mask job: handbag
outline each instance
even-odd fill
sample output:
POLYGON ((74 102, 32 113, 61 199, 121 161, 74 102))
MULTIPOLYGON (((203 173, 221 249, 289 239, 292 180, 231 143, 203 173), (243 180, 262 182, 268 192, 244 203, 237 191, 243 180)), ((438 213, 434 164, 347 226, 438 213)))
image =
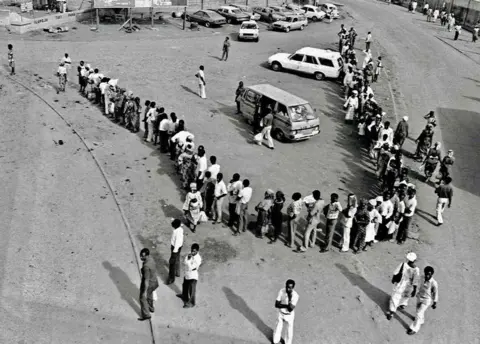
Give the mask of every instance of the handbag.
POLYGON ((392 283, 399 283, 401 281, 403 274, 404 262, 401 267, 399 272, 393 276, 392 281, 392 283))

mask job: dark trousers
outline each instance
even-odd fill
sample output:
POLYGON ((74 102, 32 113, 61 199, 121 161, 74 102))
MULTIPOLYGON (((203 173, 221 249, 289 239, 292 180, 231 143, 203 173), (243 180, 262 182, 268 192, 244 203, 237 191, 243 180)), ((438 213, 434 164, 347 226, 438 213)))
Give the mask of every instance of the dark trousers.
POLYGON ((370 48, 370 46, 371 42, 366 42, 366 50, 367 52, 370 48))
POLYGON ((282 233, 283 221, 282 221, 283 219, 282 214, 278 214, 280 215, 275 215, 275 218, 272 218, 272 224, 274 228, 273 239, 276 240, 279 238, 282 233))
POLYGON ((335 228, 337 223, 337 219, 327 219, 326 222, 326 226, 325 237, 324 242, 325 244, 323 248, 325 250, 329 250, 332 244, 334 232, 335 232, 335 228))
POLYGON ((225 59, 225 62, 228 58, 228 53, 229 53, 228 49, 224 49, 222 55, 222 60, 225 59))
POLYGON ((240 101, 236 101, 237 113, 241 113, 240 101))
POLYGON ((355 238, 354 242, 353 243, 352 248, 357 251, 363 250, 365 247, 366 228, 365 227, 363 228, 358 228, 355 238))
POLYGON ((236 203, 229 203, 228 208, 229 213, 229 217, 228 226, 231 227, 234 225, 237 220, 237 216, 238 217, 235 210, 236 210, 236 203))
POLYGON ((175 281, 175 277, 180 277, 180 256, 182 247, 180 247, 177 253, 173 252, 174 248, 175 247, 171 246, 171 254, 169 262, 169 276, 167 284, 168 283, 172 283, 175 281))
POLYGON ((161 152, 165 153, 168 152, 168 131, 159 131, 160 141, 160 148, 161 152))
POLYGON ((237 232, 243 231, 244 232, 246 231, 248 222, 248 203, 246 204, 242 204, 240 205, 239 218, 238 230, 237 232))
POLYGON ((182 287, 182 298, 186 306, 195 306, 196 302, 196 290, 197 280, 193 279, 188 280, 184 279, 182 287))
POLYGON ((459 34, 459 33, 460 32, 456 31, 454 36, 454 40, 458 40, 459 34))
POLYGON ((155 311, 153 301, 153 292, 158 288, 158 284, 154 284, 156 285, 149 286, 145 294, 142 289, 141 291, 140 289, 140 294, 141 316, 143 318, 150 318, 151 314, 150 313, 155 311))
POLYGON ((206 194, 204 198, 205 202, 205 212, 208 217, 211 217, 212 215, 212 208, 214 201, 215 198, 213 194, 211 195, 206 194))
POLYGON ((410 224, 413 216, 410 217, 404 216, 401 223, 399 224, 398 231, 396 238, 398 242, 405 242, 407 238, 408 237, 410 224))
POLYGON ((171 140, 170 142, 169 148, 170 150, 170 158, 171 160, 175 160, 176 156, 176 143, 173 143, 171 140))
POLYGON ((146 121, 147 120, 143 120, 144 126, 144 136, 142 136, 146 139, 148 136, 148 125, 146 121))

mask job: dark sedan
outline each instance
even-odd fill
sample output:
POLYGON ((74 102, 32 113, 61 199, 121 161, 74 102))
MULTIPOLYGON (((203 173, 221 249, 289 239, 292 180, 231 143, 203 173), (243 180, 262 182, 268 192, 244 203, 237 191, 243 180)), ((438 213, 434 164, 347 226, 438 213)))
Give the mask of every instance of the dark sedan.
POLYGON ((209 27, 214 25, 218 25, 218 26, 222 25, 226 23, 226 19, 224 17, 217 13, 211 10, 202 10, 195 12, 192 14, 187 14, 186 16, 186 20, 204 25, 205 27, 209 27))
POLYGON ((242 23, 242 22, 250 20, 250 14, 248 14, 242 11, 238 8, 230 6, 223 6, 216 10, 216 12, 217 12, 221 15, 226 18, 226 22, 229 23, 242 23))

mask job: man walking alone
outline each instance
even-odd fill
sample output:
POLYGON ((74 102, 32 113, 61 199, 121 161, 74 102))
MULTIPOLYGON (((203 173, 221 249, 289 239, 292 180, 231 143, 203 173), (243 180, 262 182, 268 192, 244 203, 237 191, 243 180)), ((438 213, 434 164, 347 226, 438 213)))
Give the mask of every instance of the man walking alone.
POLYGON ((229 37, 226 37, 223 44, 223 49, 221 61, 227 61, 230 47, 231 43, 230 42, 229 37))
POLYGON ((285 344, 292 344, 293 334, 293 329, 295 312, 294 310, 298 302, 299 298, 298 292, 294 291, 295 284, 294 280, 289 279, 286 283, 286 286, 279 291, 275 304, 275 308, 279 310, 277 321, 274 332, 273 337, 273 343, 276 344, 280 343, 282 335, 283 325, 286 324, 286 331, 284 341, 285 344))
POLYGON ((424 270, 424 281, 421 285, 417 294, 417 298, 416 315, 414 322, 410 326, 407 332, 410 335, 416 334, 420 329, 421 326, 424 322, 424 316, 427 309, 431 305, 432 309, 435 309, 438 301, 438 285, 436 280, 432 277, 434 273, 434 268, 430 266, 426 266, 424 270))
POLYGON ((453 189, 451 185, 452 178, 448 176, 445 179, 443 184, 436 188, 435 192, 438 196, 436 208, 437 222, 438 222, 437 226, 443 225, 443 218, 442 214, 448 202, 448 208, 452 207, 451 206, 453 194, 453 189))
POLYGON ((151 319, 151 315, 154 311, 153 298, 153 293, 158 287, 158 282, 156 269, 154 260, 150 255, 149 249, 145 248, 140 251, 140 258, 143 262, 143 265, 141 269, 140 301, 141 309, 141 317, 137 319, 140 321, 151 319))
POLYGON ((204 66, 202 64, 199 68, 199 70, 195 75, 197 78, 199 86, 199 95, 202 99, 206 99, 206 92, 205 88, 206 86, 204 70, 204 66))

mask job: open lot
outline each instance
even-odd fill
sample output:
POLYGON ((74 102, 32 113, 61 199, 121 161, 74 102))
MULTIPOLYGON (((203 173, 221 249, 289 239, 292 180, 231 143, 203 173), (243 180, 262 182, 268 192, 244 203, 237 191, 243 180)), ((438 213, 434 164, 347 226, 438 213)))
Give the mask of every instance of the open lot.
MULTIPOLYGON (((136 246, 153 248, 162 280, 166 278, 171 217, 180 216, 183 196, 170 161, 140 139, 110 122, 76 92, 76 84, 69 85, 68 93, 56 96, 54 71, 63 53, 68 52, 76 62, 85 60, 142 98, 153 100, 184 118, 197 143, 205 146, 208 155, 216 155, 227 179, 236 171, 253 182, 255 206, 267 188, 283 190, 289 197, 296 190, 305 195, 318 187, 327 200, 331 192, 339 192, 343 204, 349 191, 365 197, 374 191, 371 165, 343 122, 339 84, 271 70, 264 64, 269 56, 280 51, 291 52, 305 46, 335 49, 340 22, 356 28, 359 34, 358 47, 364 47, 360 39, 371 29, 375 39, 372 50, 385 56, 387 73, 374 88, 377 100, 385 107, 391 120, 409 114, 415 135, 423 125, 422 115, 432 108, 439 112, 444 144, 458 153, 458 167, 455 206, 447 215, 447 224, 439 230, 428 216, 416 216, 415 225, 422 230, 418 241, 410 240, 405 248, 384 242, 372 251, 358 256, 333 252, 321 256, 316 249, 300 255, 280 244, 270 245, 248 233, 238 238, 220 226, 203 225, 186 239, 185 247, 199 241, 204 264, 200 271, 197 308, 185 312, 175 294, 181 286, 179 279, 172 288, 161 284, 153 328, 158 343, 267 343, 275 321, 274 296, 287 278, 295 278, 300 296, 295 325, 295 343, 478 343, 478 301, 475 297, 479 278, 474 266, 480 262, 475 251, 478 195, 478 143, 473 129, 478 125, 477 79, 471 61, 436 39, 420 22, 421 16, 404 14, 404 9, 371 1, 346 2, 343 21, 313 23, 303 31, 271 32, 262 26, 260 43, 236 42, 237 26, 182 32, 179 21, 131 34, 117 33, 117 27, 105 26, 98 34, 83 26, 65 36, 46 37, 43 33, 14 39, 19 80, 39 94, 65 117, 85 140, 116 191, 114 195, 123 210, 136 246), (275 152, 252 144, 250 127, 235 115, 234 90, 241 79, 246 85, 269 83, 310 101, 320 117, 321 134, 310 140, 293 144, 276 143, 275 152), (441 299, 439 309, 427 313, 427 322, 419 336, 407 337, 404 330, 414 312, 412 306, 389 323, 383 314, 390 289, 390 272, 409 248, 418 252, 420 265, 432 264, 436 267, 441 299), (202 101, 197 95, 195 73, 200 64, 205 66, 208 99, 202 101), (219 61, 223 40, 228 35, 233 41, 228 62, 219 61), (446 80, 445 72, 454 70, 455 75, 446 80)), ((136 324, 138 277, 124 227, 113 198, 107 191, 86 149, 53 112, 27 94, 19 100, 20 87, 5 92, 7 120, 20 124, 1 129, 12 134, 11 143, 5 142, 5 153, 18 163, 7 175, 2 175, 6 192, 5 205, 36 195, 37 205, 31 207, 31 214, 44 214, 47 210, 40 206, 45 190, 20 182, 13 187, 9 182, 28 173, 34 185, 52 174, 40 166, 66 164, 78 175, 61 165, 58 173, 73 176, 60 185, 47 187, 59 200, 50 221, 26 221, 22 210, 15 206, 1 219, 9 225, 0 260, 5 278, 2 284, 2 323, 6 324, 5 342, 66 343, 120 343, 113 333, 121 327, 132 339, 124 342, 150 343, 147 324, 136 324), (55 148, 45 127, 56 127, 55 141, 63 137, 69 150, 48 158, 27 159, 33 164, 19 163, 17 136, 25 147, 37 146, 32 155, 55 148), (64 247, 64 236, 80 232, 86 235, 75 239, 82 257, 47 248, 64 247), (60 261, 71 274, 61 285, 52 276, 60 261), (68 163, 62 158, 78 150, 85 156, 68 163), (58 325, 60 312, 67 308, 72 320, 58 325), (90 242, 98 242, 97 255, 88 255, 90 242), (19 238, 11 233, 23 233, 23 228, 37 229, 19 238), (106 315, 112 315, 107 327, 98 322, 106 315), (62 198, 80 206, 87 202, 91 207, 70 207, 62 198), (19 322, 24 321, 29 330, 18 333, 19 322), (29 136, 18 130, 28 123, 29 136), (47 135, 40 145, 34 134, 47 135), (70 221, 80 214, 85 221, 80 223, 70 221), (58 301, 63 298, 76 301, 69 304, 58 301), (39 273, 27 272, 33 264, 39 273), (18 120, 18 113, 30 115, 18 120), (32 253, 41 261, 33 263, 32 253), (115 264, 107 265, 109 255, 115 264)), ((433 214, 434 199, 432 188, 420 184, 420 209, 433 214)), ((13 36, 0 38, 3 47, 13 36)))

